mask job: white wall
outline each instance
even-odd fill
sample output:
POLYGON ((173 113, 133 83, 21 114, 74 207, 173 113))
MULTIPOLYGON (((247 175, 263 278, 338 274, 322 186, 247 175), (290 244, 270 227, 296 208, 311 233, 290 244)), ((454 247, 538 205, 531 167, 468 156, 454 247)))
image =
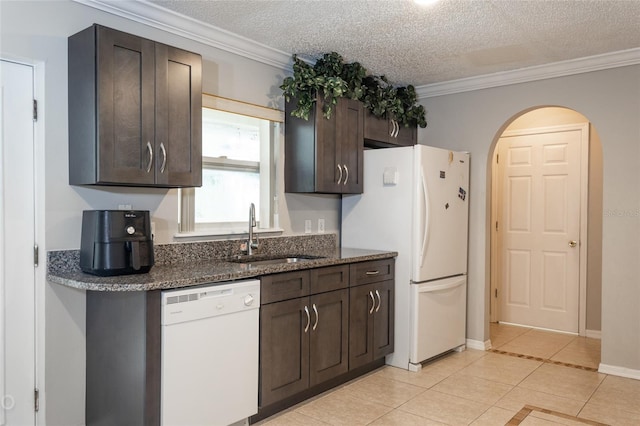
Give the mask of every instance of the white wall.
POLYGON ((488 323, 489 305, 489 244, 487 232, 490 211, 487 197, 489 177, 488 157, 496 140, 513 117, 525 110, 542 106, 560 106, 573 109, 587 117, 597 131, 601 141, 603 154, 603 206, 604 210, 602 252, 602 363, 631 370, 640 377, 640 312, 637 307, 640 301, 640 167, 640 66, 636 65, 564 77, 423 99, 427 114, 428 127, 418 133, 420 143, 471 152, 470 222, 468 338, 485 342, 489 337, 488 323))
MULTIPOLYGON (((203 91, 209 93, 265 106, 282 108, 281 91, 278 87, 285 75, 284 70, 263 64, 69 1, 14 2, 0 1, 0 55, 14 59, 21 58, 30 63, 45 63, 45 100, 41 103, 45 117, 45 228, 46 250, 79 249, 81 216, 82 209, 100 209, 117 208, 118 204, 131 204, 133 208, 150 210, 156 226, 156 243, 171 243, 177 228, 177 190, 156 189, 72 187, 68 185, 67 62, 67 37, 95 23, 107 26, 200 53, 204 60, 203 91)), ((45 346, 39 353, 45 357, 45 379, 42 402, 47 425, 84 425, 85 351, 85 292, 47 283, 45 293, 45 346)), ((297 194, 283 194, 284 183, 281 162, 278 174, 280 224, 287 234, 303 233, 305 219, 324 218, 326 232, 338 232, 340 196, 313 196, 297 194)), ((285 149, 281 144, 281 159, 285 149)))

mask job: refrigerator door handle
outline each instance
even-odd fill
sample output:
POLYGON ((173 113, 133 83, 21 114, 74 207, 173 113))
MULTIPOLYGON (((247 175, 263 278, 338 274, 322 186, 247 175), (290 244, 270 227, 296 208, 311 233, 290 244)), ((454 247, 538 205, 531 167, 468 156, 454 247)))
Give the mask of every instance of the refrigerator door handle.
POLYGON ((418 285, 417 292, 420 293, 425 293, 438 291, 445 290, 457 287, 464 284, 466 282, 463 280, 458 280, 437 286, 418 285))
POLYGON ((421 183, 423 195, 424 203, 423 230, 421 251, 420 254, 420 266, 422 267, 426 258, 425 254, 428 246, 430 232, 429 202, 429 198, 426 180, 422 169, 420 173, 421 179, 421 183))

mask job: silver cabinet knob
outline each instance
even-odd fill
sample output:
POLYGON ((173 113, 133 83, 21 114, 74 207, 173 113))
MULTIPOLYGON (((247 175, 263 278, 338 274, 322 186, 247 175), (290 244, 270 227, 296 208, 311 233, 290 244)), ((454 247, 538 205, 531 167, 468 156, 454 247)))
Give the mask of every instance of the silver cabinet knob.
POLYGON ((129 226, 126 228, 126 232, 130 235, 133 235, 135 232, 135 228, 133 226, 129 226))
POLYGON ((571 241, 569 241, 569 247, 573 248, 577 246, 577 241, 573 240, 571 241))

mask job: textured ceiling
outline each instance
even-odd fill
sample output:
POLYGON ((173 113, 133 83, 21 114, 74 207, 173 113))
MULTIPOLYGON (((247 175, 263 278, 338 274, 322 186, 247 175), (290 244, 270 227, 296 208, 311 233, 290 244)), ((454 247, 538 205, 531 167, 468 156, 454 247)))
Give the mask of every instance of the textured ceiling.
POLYGON ((412 84, 418 86, 540 65, 640 47, 640 0, 443 0, 429 7, 420 6, 409 0, 217 0, 213 1, 183 0, 150 0, 154 4, 285 52, 312 59, 325 52, 337 51, 349 62, 358 61, 374 74, 385 75, 395 84, 412 84))

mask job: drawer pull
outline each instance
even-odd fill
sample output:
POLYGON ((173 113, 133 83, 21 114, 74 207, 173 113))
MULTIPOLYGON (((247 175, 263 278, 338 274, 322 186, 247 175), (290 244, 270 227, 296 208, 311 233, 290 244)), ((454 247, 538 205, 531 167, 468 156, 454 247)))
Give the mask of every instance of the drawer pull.
POLYGON ((369 276, 377 275, 381 272, 378 270, 374 270, 376 271, 366 271, 365 274, 369 276))
POLYGON ((378 303, 376 308, 375 311, 378 312, 380 308, 381 304, 381 298, 380 294, 378 290, 375 290, 375 293, 378 299, 378 303))
POLYGON ((318 315, 318 311, 315 304, 314 303, 312 307, 315 314, 315 321, 313 326, 312 329, 313 330, 315 331, 318 324, 319 317, 318 315))
POLYGON ((374 296, 372 290, 371 292, 370 290, 369 295, 372 301, 372 305, 370 311, 369 309, 369 314, 372 314, 374 310, 375 306, 376 305, 374 296))
POLYGON ((310 325, 310 314, 307 306, 304 307, 305 314, 306 312, 307 322, 304 331, 306 333, 307 333, 310 325))

